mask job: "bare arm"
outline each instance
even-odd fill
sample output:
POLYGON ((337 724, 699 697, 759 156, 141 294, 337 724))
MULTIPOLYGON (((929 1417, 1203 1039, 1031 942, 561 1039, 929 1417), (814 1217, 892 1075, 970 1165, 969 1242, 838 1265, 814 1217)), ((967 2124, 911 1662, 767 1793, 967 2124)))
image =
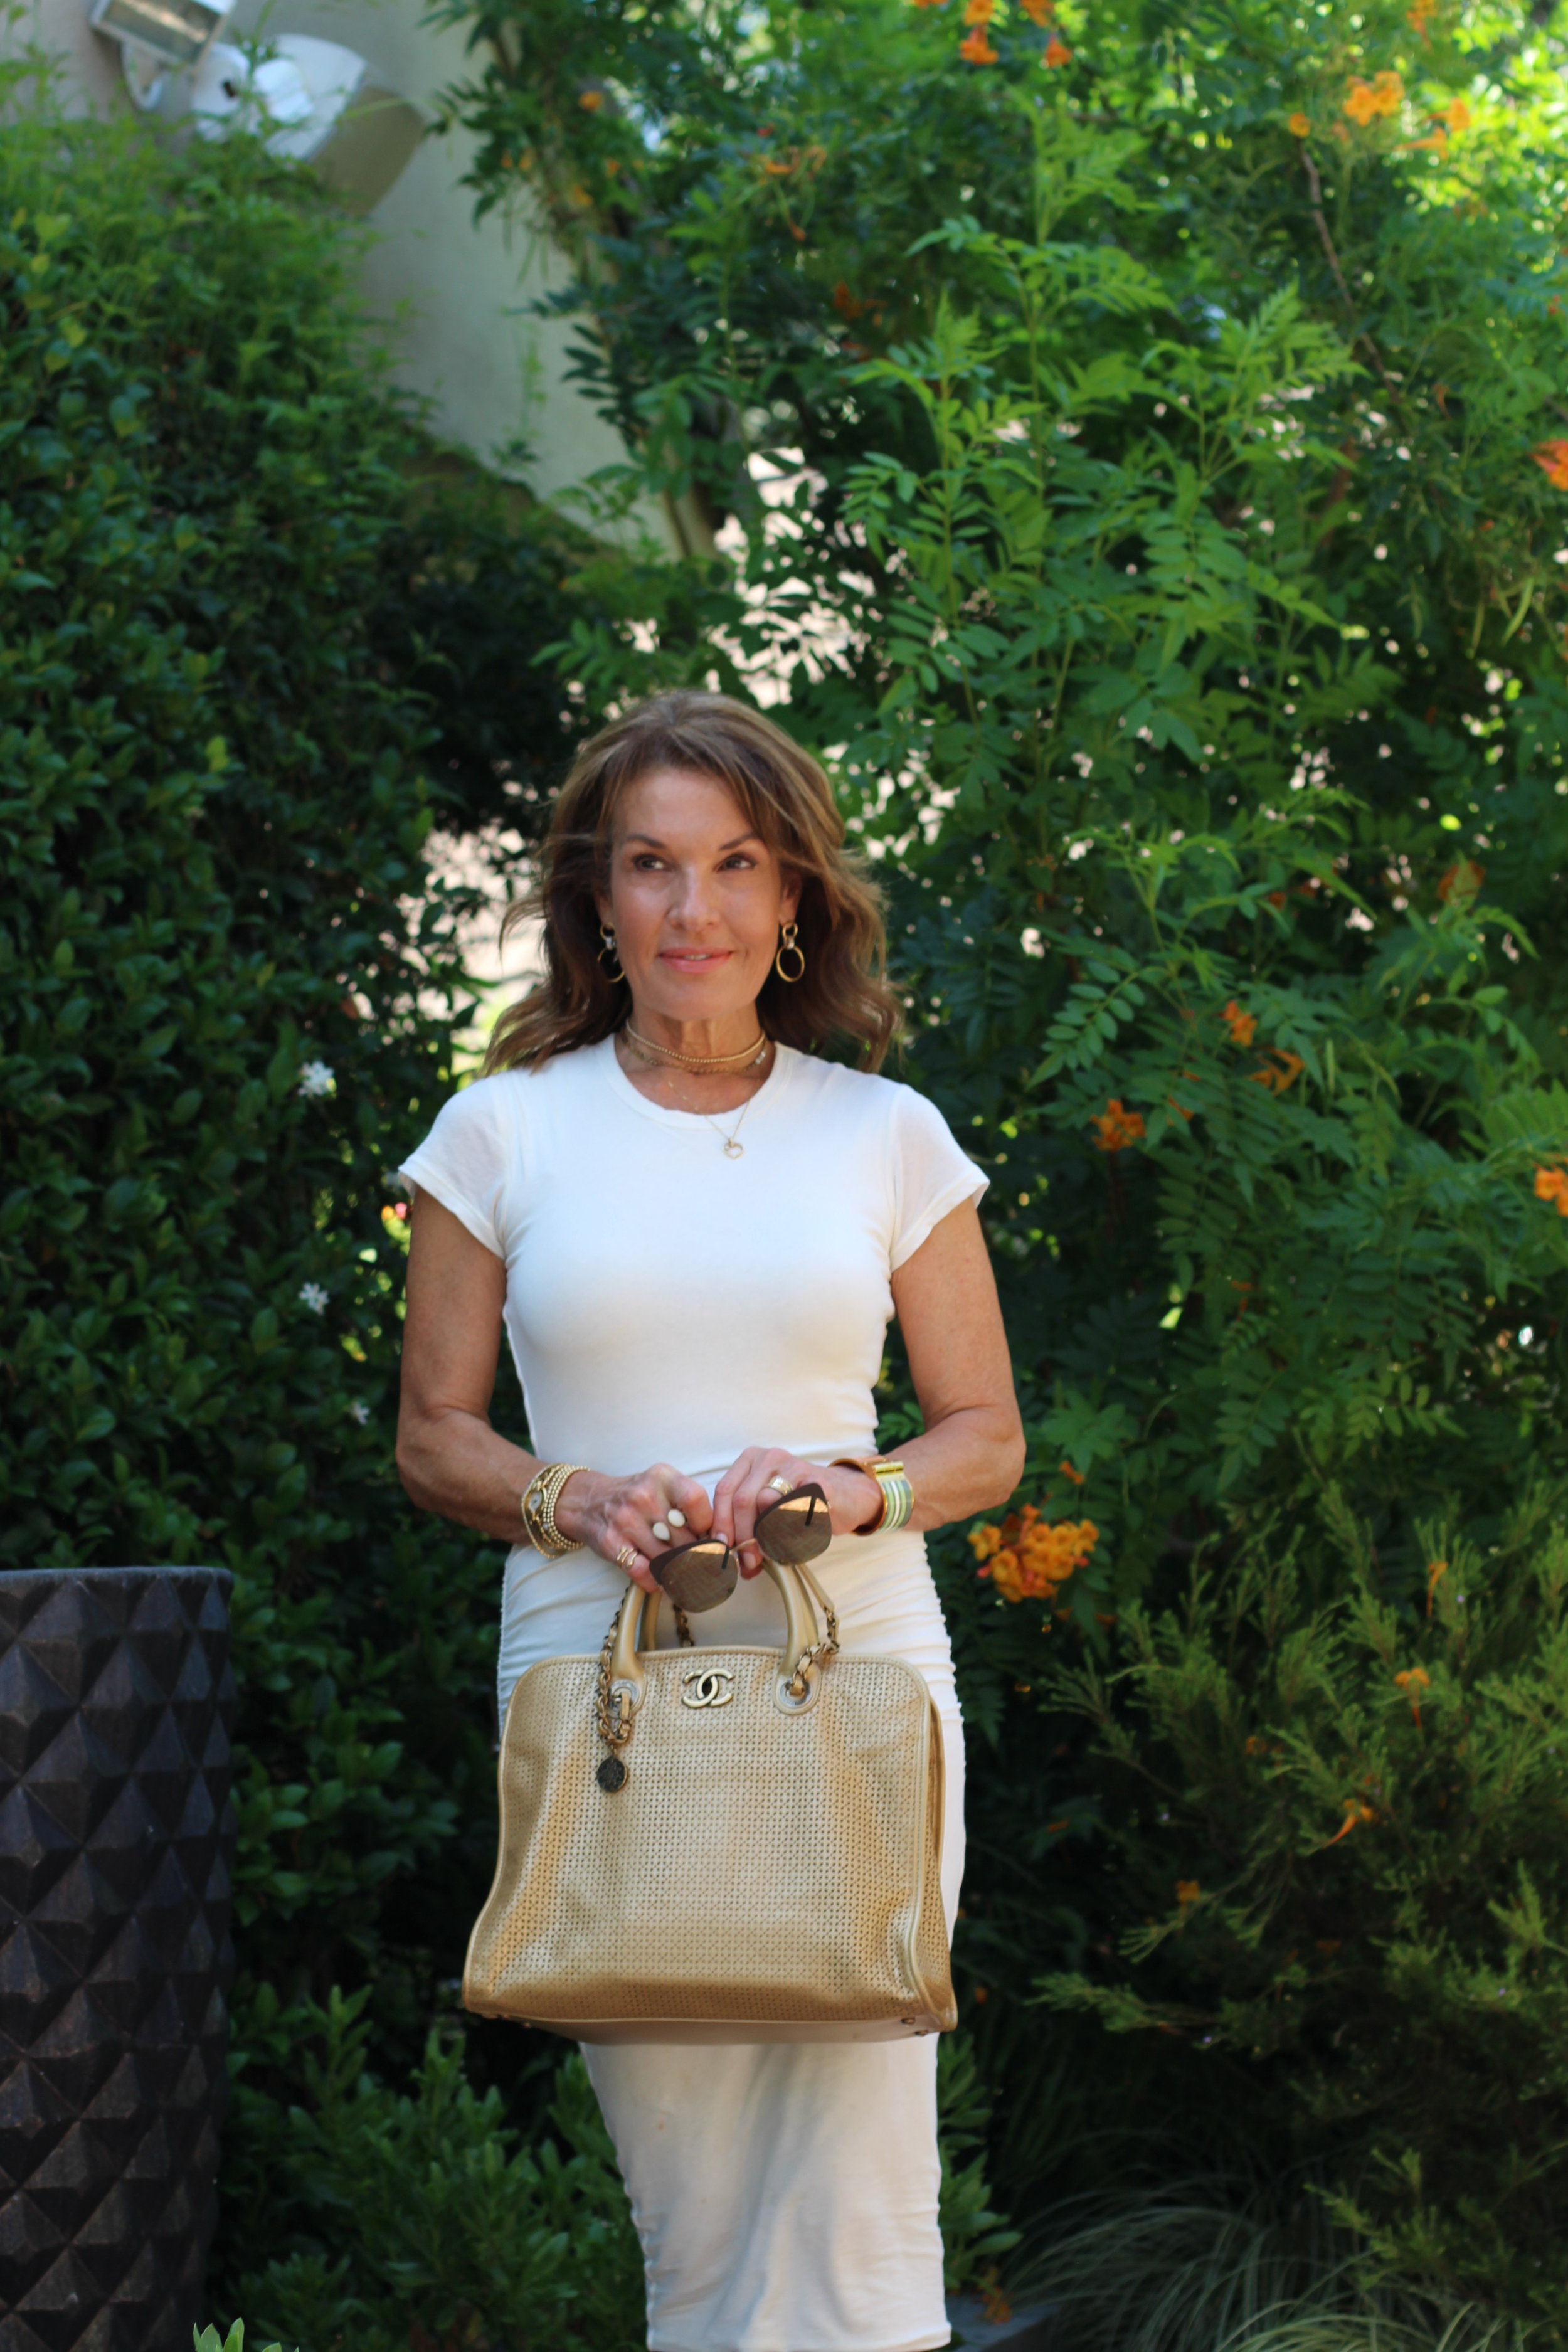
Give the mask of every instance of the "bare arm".
MULTIPOLYGON (((412 1220, 396 1458, 400 1477, 412 1500, 422 1507, 515 1543, 522 1535, 521 1496, 542 1463, 493 1430, 489 1418, 496 1375, 506 1286, 505 1265, 431 1194, 417 1194, 412 1220)), ((648 1523, 675 1503, 694 1533, 706 1532, 711 1510, 705 1489, 671 1465, 658 1465, 631 1479, 614 1479, 587 1469, 568 1481, 556 1503, 556 1525, 611 1561, 627 1542, 641 1559, 650 1539, 648 1523)), ((644 1561, 630 1572, 649 1590, 656 1589, 644 1561)))
MULTIPOLYGON (((894 1303, 926 1429, 900 1451, 916 1498, 910 1527, 927 1530, 1000 1504, 1012 1494, 1023 1471, 1026 1447, 993 1271, 976 1208, 968 1202, 952 1212, 891 1278, 894 1303)), ((814 1466, 777 1448, 749 1447, 725 1475, 714 1496, 714 1530, 741 1545, 749 1542, 758 1508, 772 1500, 767 1482, 780 1473, 795 1484, 814 1478, 826 1487, 836 1536, 847 1534, 877 1515, 881 1501, 874 1482, 863 1473, 814 1466)), ((746 1571, 753 1573, 761 1559, 753 1546, 742 1556, 746 1571)))
POLYGON ((1008 1500, 1022 1475, 1026 1449, 994 1274, 976 1206, 969 1202, 949 1214, 892 1278, 893 1300, 926 1430, 902 1451, 917 1498, 911 1526, 931 1529, 1008 1500))

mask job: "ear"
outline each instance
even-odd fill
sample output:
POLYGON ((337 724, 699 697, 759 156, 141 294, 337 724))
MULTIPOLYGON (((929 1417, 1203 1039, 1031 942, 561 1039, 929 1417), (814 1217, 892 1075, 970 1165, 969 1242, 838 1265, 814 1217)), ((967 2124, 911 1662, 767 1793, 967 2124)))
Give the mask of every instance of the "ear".
POLYGON ((786 923, 796 919, 803 887, 802 878, 799 875, 786 871, 782 881, 780 903, 780 920, 786 923))

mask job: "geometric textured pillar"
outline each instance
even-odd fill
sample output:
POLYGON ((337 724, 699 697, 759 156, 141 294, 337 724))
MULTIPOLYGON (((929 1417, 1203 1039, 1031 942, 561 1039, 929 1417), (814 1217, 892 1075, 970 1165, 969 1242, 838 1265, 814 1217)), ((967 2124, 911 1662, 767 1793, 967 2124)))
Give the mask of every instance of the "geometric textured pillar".
POLYGON ((218 2131, 226 2097, 231 1870, 235 1835, 229 1742, 235 1710, 226 1570, 130 1568, 0 1571, 0 2352, 189 2352, 214 2218, 218 2131))

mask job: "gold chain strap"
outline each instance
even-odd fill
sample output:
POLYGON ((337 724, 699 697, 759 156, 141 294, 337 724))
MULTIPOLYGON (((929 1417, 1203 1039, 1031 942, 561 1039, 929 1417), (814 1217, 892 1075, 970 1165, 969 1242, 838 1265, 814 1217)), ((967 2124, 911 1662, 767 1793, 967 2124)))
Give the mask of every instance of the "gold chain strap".
MULTIPOLYGON (((626 1769, 620 1752, 629 1744, 635 1726, 635 1712, 629 1693, 624 1689, 611 1696, 610 1668, 614 1642, 620 1617, 619 1609, 611 1619, 601 1650, 595 1689, 595 1726, 608 1754, 600 1768, 601 1785, 615 1789, 623 1785, 626 1769), (619 1765, 618 1774, 609 1768, 619 1765)), ((696 1647, 687 1612, 678 1608, 675 1613, 679 1643, 686 1647, 696 1647)), ((632 1602, 629 1591, 623 1607, 632 1602)))
POLYGON ((837 1614, 827 1595, 813 1580, 814 1591, 824 1611, 826 1631, 824 1639, 800 1654, 787 1685, 789 1696, 797 1702, 805 1698, 808 1686, 806 1677, 813 1668, 826 1665, 839 1652, 838 1623, 837 1614))

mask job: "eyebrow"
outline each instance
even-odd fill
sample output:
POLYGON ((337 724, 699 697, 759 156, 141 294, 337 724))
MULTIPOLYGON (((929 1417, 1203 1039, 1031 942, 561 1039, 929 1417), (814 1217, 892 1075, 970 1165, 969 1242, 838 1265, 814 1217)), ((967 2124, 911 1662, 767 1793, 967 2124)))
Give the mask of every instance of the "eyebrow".
MULTIPOLYGON (((757 842, 766 845, 762 835, 753 830, 720 845, 718 854, 721 855, 752 842, 757 842)), ((639 833, 629 833, 623 837, 626 844, 637 842, 656 849, 663 849, 668 846, 657 837, 639 833)))

